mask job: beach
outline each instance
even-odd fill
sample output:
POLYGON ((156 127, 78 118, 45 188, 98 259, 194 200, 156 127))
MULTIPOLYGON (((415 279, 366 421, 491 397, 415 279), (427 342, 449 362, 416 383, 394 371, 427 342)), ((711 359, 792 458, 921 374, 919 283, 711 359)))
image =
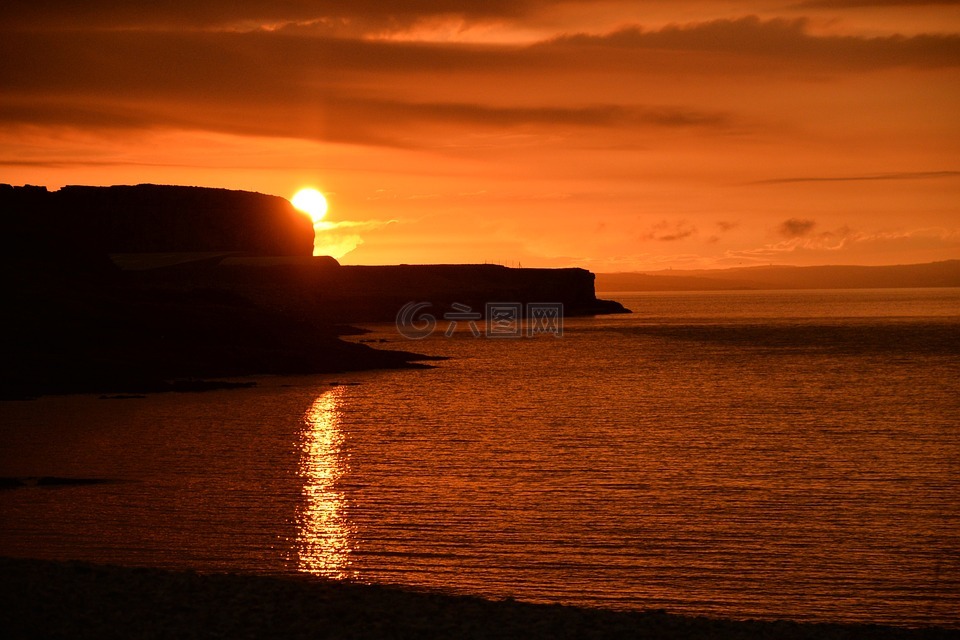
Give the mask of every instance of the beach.
POLYGON ((929 639, 953 637, 954 632, 944 629, 910 629, 869 625, 808 624, 789 621, 734 621, 672 615, 663 611, 623 612, 565 606, 532 604, 511 600, 492 601, 473 597, 302 577, 276 577, 230 574, 207 574, 79 563, 0 558, 0 591, 4 605, 0 611, 0 630, 5 638, 258 638, 519 638, 711 638, 854 639, 858 638, 929 639))

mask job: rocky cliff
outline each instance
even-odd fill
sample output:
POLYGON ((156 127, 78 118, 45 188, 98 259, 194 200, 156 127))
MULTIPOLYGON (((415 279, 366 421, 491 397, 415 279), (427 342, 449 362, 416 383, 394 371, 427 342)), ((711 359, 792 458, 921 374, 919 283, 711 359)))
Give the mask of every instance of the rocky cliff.
POLYGON ((511 269, 494 265, 411 265, 346 268, 330 257, 313 257, 313 223, 282 198, 216 189, 146 185, 127 187, 67 187, 52 193, 43 188, 0 185, 0 236, 6 242, 0 256, 0 323, 9 329, 0 337, 0 400, 48 393, 157 391, 212 378, 266 374, 313 373, 410 366, 426 357, 340 341, 343 322, 392 321, 407 302, 427 302, 438 317, 457 303, 483 313, 485 302, 563 303, 565 315, 623 312, 619 304, 595 299, 593 273, 580 269, 511 269))
POLYGON ((17 238, 16 244, 8 242, 7 251, 38 254, 52 260, 75 259, 111 253, 188 252, 239 252, 255 255, 288 256, 311 256, 313 251, 314 234, 312 221, 283 198, 256 193, 221 189, 142 184, 134 186, 91 187, 70 185, 52 193, 42 187, 0 185, 0 231, 6 239, 17 238))
POLYGON ((548 269, 510 268, 498 265, 399 265, 395 266, 344 266, 339 269, 336 284, 327 294, 328 299, 348 299, 363 291, 372 305, 368 312, 381 320, 392 320, 406 302, 429 302, 436 313, 450 311, 453 304, 463 305, 482 314, 486 303, 520 303, 526 308, 527 303, 561 303, 565 315, 572 316, 627 312, 618 302, 596 299, 593 273, 581 268, 548 269))
POLYGON ((141 284, 230 291, 266 308, 283 309, 299 317, 319 319, 334 323, 391 322, 406 303, 429 303, 432 313, 440 314, 453 310, 453 305, 466 306, 475 312, 484 313, 486 303, 520 303, 525 308, 528 303, 561 303, 564 315, 577 316, 628 312, 618 302, 596 299, 593 273, 579 268, 553 269, 518 269, 495 265, 426 265, 342 266, 330 258, 319 257, 278 259, 225 257, 214 264, 201 260, 168 268, 125 273, 141 284))

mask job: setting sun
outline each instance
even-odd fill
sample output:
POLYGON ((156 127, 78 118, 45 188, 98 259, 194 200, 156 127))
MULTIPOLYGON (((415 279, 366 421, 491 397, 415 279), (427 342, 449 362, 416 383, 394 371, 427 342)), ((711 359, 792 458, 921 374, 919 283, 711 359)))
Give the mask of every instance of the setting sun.
POLYGON ((310 188, 305 188, 298 191, 293 197, 291 201, 294 207, 310 215, 314 222, 320 222, 325 216, 328 209, 328 204, 324 195, 316 189, 310 188))

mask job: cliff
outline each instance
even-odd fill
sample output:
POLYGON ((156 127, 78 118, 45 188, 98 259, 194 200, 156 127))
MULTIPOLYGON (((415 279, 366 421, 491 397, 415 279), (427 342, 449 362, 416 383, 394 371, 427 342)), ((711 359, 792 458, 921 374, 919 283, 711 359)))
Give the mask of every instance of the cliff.
POLYGON ((0 322, 7 329, 0 338, 0 398, 20 398, 49 393, 158 391, 206 386, 197 382, 214 378, 276 373, 313 373, 410 366, 416 354, 376 350, 340 341, 340 330, 314 318, 292 316, 281 307, 259 306, 226 287, 205 289, 178 282, 179 273, 203 271, 198 265, 215 266, 225 255, 266 256, 298 256, 312 261, 313 223, 283 198, 253 193, 201 188, 147 185, 106 187, 66 187, 52 193, 41 187, 0 185, 0 291, 0 322), (109 259, 113 253, 136 258, 154 278, 141 278, 109 259))
POLYGON ((256 193, 221 189, 142 184, 144 185, 102 187, 68 186, 52 193, 41 187, 0 185, 0 231, 6 239, 16 238, 18 242, 6 244, 5 251, 23 255, 41 255, 51 260, 95 261, 94 257, 112 253, 199 252, 239 252, 255 255, 311 256, 313 251, 314 234, 312 221, 283 198, 256 193))
POLYGON ((171 282, 175 276, 180 286, 186 286, 230 290, 262 306, 284 309, 301 317, 311 317, 333 322, 389 322, 394 320, 402 307, 409 302, 428 302, 435 314, 450 311, 453 304, 466 305, 473 311, 482 313, 487 302, 546 303, 562 303, 565 316, 576 316, 628 312, 619 303, 597 299, 594 290, 594 274, 584 269, 517 269, 494 265, 438 265, 340 266, 329 258, 275 260, 226 257, 214 266, 197 266, 193 270, 181 268, 177 277, 168 269, 139 274, 140 281, 171 282))
POLYGON ((269 374, 312 373, 413 366, 414 361, 432 359, 418 354, 380 350, 341 341, 342 322, 392 322, 407 302, 428 302, 439 316, 457 303, 483 313, 485 302, 563 303, 565 315, 624 312, 620 304, 596 300, 592 274, 582 269, 513 269, 492 265, 408 265, 373 267, 343 267, 330 257, 313 257, 313 224, 282 198, 216 189, 146 185, 127 187, 67 187, 52 193, 43 188, 0 185, 0 232, 6 245, 0 255, 1 323, 8 329, 0 339, 0 398, 15 398, 47 393, 96 392, 140 392, 195 387, 197 379, 269 374))

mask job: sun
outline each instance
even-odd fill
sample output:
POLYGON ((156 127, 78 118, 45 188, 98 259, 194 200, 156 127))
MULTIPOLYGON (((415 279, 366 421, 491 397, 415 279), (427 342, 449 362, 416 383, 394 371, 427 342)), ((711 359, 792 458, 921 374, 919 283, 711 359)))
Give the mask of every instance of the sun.
POLYGON ((324 195, 319 191, 313 188, 305 188, 298 191, 293 197, 291 202, 294 207, 310 215, 314 222, 320 222, 326 215, 328 208, 328 204, 324 195))

